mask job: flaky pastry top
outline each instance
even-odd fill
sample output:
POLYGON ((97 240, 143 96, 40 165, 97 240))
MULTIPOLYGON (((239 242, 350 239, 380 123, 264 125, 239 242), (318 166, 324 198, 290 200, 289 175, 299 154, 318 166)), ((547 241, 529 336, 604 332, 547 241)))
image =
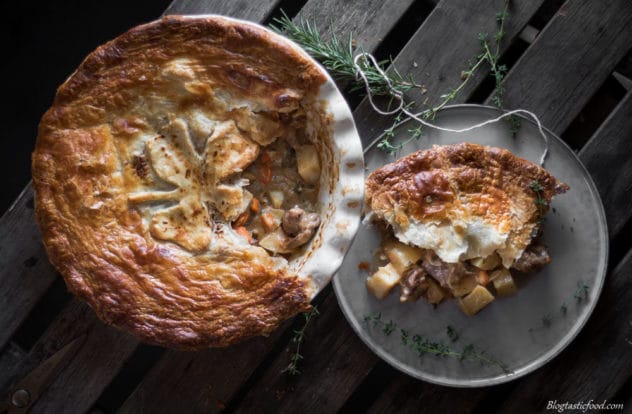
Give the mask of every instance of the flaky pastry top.
POLYGON ((287 116, 300 110, 313 131, 318 129, 325 116, 316 99, 319 87, 326 79, 320 69, 302 53, 261 28, 218 17, 189 18, 172 16, 133 29, 91 53, 74 73, 58 90, 53 104, 41 121, 32 163, 37 219, 50 260, 64 277, 70 290, 87 301, 104 321, 131 332, 147 342, 186 349, 228 345, 255 335, 267 334, 283 320, 310 307, 307 283, 288 270, 285 260, 271 256, 259 247, 251 246, 231 229, 230 224, 246 207, 252 198, 238 174, 254 161, 263 147, 285 136, 287 116))
POLYGON ((548 171, 529 161, 518 157, 507 150, 465 142, 458 144, 432 147, 426 150, 420 150, 376 170, 367 178, 365 197, 367 207, 394 228, 396 236, 406 243, 433 250, 446 262, 457 262, 464 259, 487 256, 496 250, 507 268, 519 257, 532 239, 533 235, 553 196, 568 191, 568 186, 555 178, 548 171))

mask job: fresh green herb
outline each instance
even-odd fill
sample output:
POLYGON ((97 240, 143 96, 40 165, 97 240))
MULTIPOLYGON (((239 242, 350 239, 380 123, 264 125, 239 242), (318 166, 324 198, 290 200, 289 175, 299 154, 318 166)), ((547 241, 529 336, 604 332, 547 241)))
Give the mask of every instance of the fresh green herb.
POLYGON ((396 323, 391 320, 388 323, 383 326, 382 331, 385 335, 389 336, 392 332, 394 332, 397 327, 396 323))
MULTIPOLYGON (((443 357, 454 358, 463 361, 474 361, 486 365, 495 366, 503 370, 503 372, 510 372, 505 364, 489 356, 483 351, 476 348, 473 344, 469 344, 459 350, 451 347, 440 341, 434 341, 417 334, 412 334, 407 330, 400 328, 400 339, 402 344, 416 352, 419 357, 430 355, 438 357, 443 357)), ((368 315, 364 317, 364 322, 371 327, 378 328, 388 336, 397 328, 397 324, 391 320, 387 323, 383 321, 381 313, 377 313, 374 315, 368 315)), ((448 326, 447 331, 453 343, 459 338, 453 328, 448 326)))
POLYGON ((565 301, 560 307, 560 311, 562 315, 566 315, 568 310, 568 307, 565 301))
MULTIPOLYGON (((461 71, 461 84, 441 95, 439 104, 422 112, 421 117, 425 120, 433 120, 439 111, 456 98, 474 74, 484 63, 488 64, 491 74, 495 80, 495 88, 492 97, 492 101, 498 108, 502 110, 504 89, 502 82, 508 70, 507 66, 499 64, 501 45, 502 41, 506 35, 505 28, 505 23, 509 16, 508 10, 510 0, 505 0, 504 10, 496 14, 498 29, 493 38, 494 46, 490 45, 489 36, 485 33, 479 33, 478 38, 481 43, 481 49, 474 63, 471 62, 466 70, 461 71)), ((421 126, 408 131, 412 136, 401 143, 393 144, 392 140, 395 135, 394 130, 403 123, 407 122, 410 118, 403 120, 396 118, 392 126, 385 130, 377 147, 393 155, 410 142, 417 139, 421 136, 421 126)), ((520 119, 512 116, 507 119, 512 135, 516 135, 520 127, 520 119)))
MULTIPOLYGON (((544 314, 541 318, 541 326, 537 327, 538 328, 549 328, 552 324, 555 319, 559 319, 564 317, 567 315, 569 308, 568 301, 563 301, 559 308, 559 313, 548 313, 544 314)), ((577 284, 577 288, 573 294, 574 299, 575 298, 578 305, 582 302, 588 298, 589 288, 587 284, 581 282, 577 284)), ((536 328, 529 328, 528 331, 533 332, 536 328)))
POLYGON ((546 314, 542 316, 542 325, 546 327, 549 327, 551 324, 551 316, 550 314, 546 314))
POLYGON ((290 358, 290 362, 286 368, 281 372, 286 372, 291 375, 297 375, 301 373, 301 372, 298 368, 299 361, 303 359, 303 357, 300 352, 300 348, 305 339, 305 332, 307 327, 309 323, 314 317, 319 315, 319 311, 315 305, 309 312, 303 313, 304 319, 304 323, 300 330, 294 330, 294 334, 291 340, 292 343, 297 344, 290 358))
POLYGON ((533 180, 530 184, 531 190, 536 194, 536 198, 535 203, 538 210, 539 221, 542 221, 546 212, 548 209, 549 205, 544 197, 544 187, 540 184, 538 180, 533 180))
MULTIPOLYGON (((271 29, 291 39, 303 47, 307 53, 320 62, 327 68, 335 79, 342 81, 351 82, 352 90, 358 90, 364 88, 365 84, 357 81, 354 56, 355 43, 351 32, 346 41, 340 40, 333 31, 330 24, 330 39, 326 40, 321 35, 315 22, 310 22, 299 15, 297 23, 293 22, 283 11, 283 17, 273 19, 273 23, 270 25, 271 29)), ((359 63, 367 78, 371 95, 389 95, 391 92, 384 77, 372 66, 363 61, 359 63)), ((419 87, 411 76, 403 76, 392 64, 392 60, 378 62, 383 71, 389 64, 391 68, 387 73, 388 78, 395 89, 400 92, 419 87)))
POLYGON ((576 291, 574 295, 575 298, 578 302, 587 299, 588 295, 589 286, 583 283, 579 283, 576 291))
POLYGON ((446 332, 448 336, 452 342, 456 342, 459 338, 459 335, 452 326, 448 325, 446 328, 446 332))
POLYGON ((378 325, 381 321, 381 316, 382 318, 381 312, 379 312, 374 315, 365 315, 363 319, 366 324, 370 324, 374 327, 378 326, 378 325))

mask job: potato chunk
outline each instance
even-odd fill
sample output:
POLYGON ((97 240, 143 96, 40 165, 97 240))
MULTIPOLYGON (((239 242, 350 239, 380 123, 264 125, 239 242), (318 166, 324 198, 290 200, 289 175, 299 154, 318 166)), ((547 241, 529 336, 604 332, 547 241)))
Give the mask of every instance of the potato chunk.
POLYGON ((460 297, 466 295, 474 290, 478 284, 478 280, 475 274, 468 274, 459 280, 458 284, 452 284, 451 287, 452 294, 456 297, 460 297))
POLYGON ((496 291, 499 296, 509 296, 514 294, 517 292, 517 288, 511 275, 508 270, 503 276, 497 277, 493 280, 494 287, 496 291))
POLYGON ((502 278, 507 276, 507 275, 511 276, 509 270, 503 267, 500 268, 490 273, 489 278, 492 282, 493 281, 498 278, 502 278))
POLYGON ((471 293, 463 298, 459 299, 459 305, 462 310, 465 314, 469 316, 473 316, 490 303, 494 300, 494 296, 484 287, 479 285, 474 288, 471 293))
POLYGON ((368 289, 373 295, 379 299, 382 299, 386 297, 394 286, 398 284, 402 276, 391 263, 390 263, 385 266, 380 267, 372 276, 368 278, 366 283, 368 289))
POLYGON ((484 258, 477 258, 470 260, 471 264, 480 269, 485 270, 490 270, 494 269, 500 265, 501 263, 499 256, 495 253, 492 254, 484 258))
POLYGON ((403 274, 406 270, 420 259, 422 255, 422 251, 421 249, 409 246, 398 241, 391 241, 384 244, 384 250, 389 260, 394 266, 398 273, 403 274))
POLYGON ((301 145, 296 148, 296 155, 298 171, 299 175, 309 184, 315 184, 319 181, 320 175, 320 160, 315 146, 311 145, 301 145))

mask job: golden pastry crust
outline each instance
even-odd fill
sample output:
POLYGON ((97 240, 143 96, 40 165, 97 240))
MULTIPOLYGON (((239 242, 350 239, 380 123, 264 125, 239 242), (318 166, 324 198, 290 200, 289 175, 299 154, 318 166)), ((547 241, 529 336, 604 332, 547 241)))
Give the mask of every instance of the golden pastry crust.
POLYGON ((531 241, 533 232, 553 196, 568 190, 568 186, 560 182, 544 169, 503 149, 467 143, 453 145, 435 146, 431 149, 418 151, 376 170, 367 178, 365 196, 367 207, 390 224, 401 233, 414 226, 423 227, 424 234, 419 237, 422 243, 412 243, 424 248, 432 248, 447 262, 456 262, 464 258, 484 257, 497 248, 507 268, 517 258, 531 241), (480 243, 476 246, 467 245, 469 235, 476 237, 480 243), (535 181, 542 187, 538 195, 531 186, 535 181), (456 248, 458 254, 450 255, 449 248, 456 248), (490 252, 485 252, 485 242, 489 247, 490 252), (544 203, 536 202, 540 198, 544 203))
POLYGON ((58 91, 53 104, 41 120, 32 166, 37 218, 50 261, 63 275, 70 290, 87 301, 104 321, 129 331, 147 342, 184 349, 224 346, 272 331, 281 321, 310 307, 307 282, 290 273, 282 260, 269 256, 262 248, 251 246, 230 229, 230 220, 248 204, 250 194, 230 174, 242 170, 257 157, 259 145, 266 145, 283 134, 282 114, 289 113, 315 97, 325 78, 320 69, 296 50, 259 28, 220 18, 188 18, 172 16, 133 29, 92 52, 58 91))

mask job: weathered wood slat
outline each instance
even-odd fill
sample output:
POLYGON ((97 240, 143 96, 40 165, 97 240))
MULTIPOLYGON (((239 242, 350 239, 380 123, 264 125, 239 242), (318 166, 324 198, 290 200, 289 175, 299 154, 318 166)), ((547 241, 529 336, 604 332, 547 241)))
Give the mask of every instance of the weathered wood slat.
POLYGON ((20 365, 27 355, 25 351, 12 342, 9 342, 0 356, 0 367, 3 367, 0 371, 0 390, 4 390, 0 393, 0 401, 2 400, 4 391, 8 389, 10 384, 14 378, 13 373, 17 372, 20 365))
POLYGON ((177 14, 191 15, 200 14, 218 14, 259 22, 264 21, 280 0, 261 0, 254 3, 242 0, 238 1, 230 0, 174 0, 165 11, 162 15, 177 14))
MULTIPOLYGON (((474 60, 480 49, 479 33, 493 33, 497 32, 496 13, 502 11, 504 2, 495 0, 473 1, 441 1, 411 39, 394 60, 394 66, 403 74, 409 73, 427 89, 423 96, 416 91, 409 94, 418 103, 437 104, 441 95, 458 86, 461 82, 461 71, 468 68, 468 60, 474 60)), ((354 115, 362 140, 365 145, 374 140, 391 122, 389 117, 377 116, 366 99, 357 108, 354 115)), ((505 50, 534 14, 543 1, 523 1, 512 1, 510 10, 511 16, 506 23, 506 36, 501 52, 505 50)), ((472 77, 453 103, 463 103, 488 74, 487 68, 481 68, 472 77)))
POLYGON ((528 411, 533 412, 545 410, 549 400, 557 400, 561 402, 590 401, 601 402, 612 398, 618 390, 632 374, 632 355, 630 341, 632 334, 630 319, 632 310, 632 249, 608 277, 594 315, 590 320, 582 332, 566 351, 540 370, 527 377, 507 398, 499 411, 504 412, 528 411))
POLYGON ((267 338, 256 338, 241 344, 223 349, 214 349, 198 352, 190 352, 168 351, 146 376, 141 384, 122 406, 118 413, 163 412, 212 413, 221 411, 234 393, 252 373, 272 349, 290 324, 286 323, 267 338))
POLYGON ((103 389, 116 374, 124 362, 132 353, 138 343, 135 338, 103 324, 89 306, 77 300, 73 300, 64 309, 29 353, 19 364, 12 366, 3 366, 0 383, 9 383, 20 378, 63 346, 82 334, 87 334, 85 342, 75 356, 35 404, 31 412, 86 412, 98 397, 103 389))
POLYGON ((404 374, 398 374, 382 393, 380 397, 369 409, 368 413, 416 413, 428 411, 435 412, 457 413, 470 411, 471 410, 453 411, 456 404, 461 407, 476 407, 485 395, 480 389, 470 389, 450 388, 412 379, 404 374))
MULTIPOLYGON (((230 380, 226 380, 226 375, 222 372, 213 373, 204 368, 200 369, 194 368, 208 366, 209 359, 222 360, 223 356, 227 359, 232 358, 233 352, 229 349, 222 351, 211 351, 197 355, 193 353, 186 364, 178 357, 178 353, 168 352, 157 365, 155 369, 150 371, 143 381, 122 407, 124 412, 134 412, 140 407, 160 407, 175 404, 179 406, 181 400, 167 392, 173 388, 170 382, 164 380, 164 372, 178 378, 185 378, 186 395, 208 396, 212 399, 223 402, 230 400, 256 368, 270 349, 274 346, 277 336, 264 340, 257 340, 254 345, 249 343, 239 347, 243 353, 258 355, 237 365, 230 372, 230 380), (212 392, 207 391, 210 383, 213 388, 212 392)), ((331 23, 343 33, 349 32, 341 22, 349 22, 352 16, 358 16, 374 21, 370 28, 363 26, 361 22, 356 22, 354 33, 360 38, 372 37, 368 48, 365 44, 365 50, 372 51, 377 44, 376 39, 385 36, 390 26, 401 17, 396 13, 403 13, 410 4, 411 0, 400 0, 392 2, 393 11, 386 14, 383 3, 371 1, 359 11, 355 3, 342 3, 329 0, 309 0, 303 9, 305 18, 312 20, 312 12, 319 11, 316 21, 321 33, 328 32, 331 23), (367 36, 364 31, 368 29, 371 35, 367 36), (390 22, 386 25, 383 21, 390 22)), ((203 412, 216 410, 218 406, 213 404, 205 397, 189 398, 182 403, 191 412, 203 412)), ((345 323, 347 340, 358 341, 345 323)), ((276 373, 281 370, 275 365, 268 371, 276 373)), ((342 322, 342 316, 336 313, 336 318, 342 322)), ((337 309, 335 304, 329 308, 337 309)), ((280 358, 286 358, 285 354, 280 358)))
POLYGON ((33 191, 30 182, 12 206, 0 219, 0 280, 0 310, 0 350, 28 315, 39 299, 43 295, 53 282, 57 274, 49 263, 35 222, 33 206, 33 191))
POLYGON ((600 193, 606 213, 610 234, 618 234, 625 224, 629 221, 632 213, 632 91, 629 91, 624 98, 582 149, 579 156, 591 174, 600 193))
POLYGON ((545 125, 556 133, 564 131, 630 49, 632 36, 632 3, 626 0, 593 1, 589 0, 570 0, 565 3, 543 31, 510 71, 505 80, 504 106, 509 109, 520 108, 534 111, 545 125))
POLYGON ((353 33, 357 46, 361 46, 367 51, 375 50, 389 31, 393 29, 396 23, 413 2, 413 0, 399 0, 386 2, 378 0, 366 0, 361 3, 353 2, 342 2, 334 0, 311 0, 306 3, 299 14, 315 25, 324 36, 328 37, 331 31, 343 41, 347 41, 349 33, 353 33))
POLYGON ((299 363, 300 375, 295 377, 279 374, 290 363, 290 357, 296 346, 292 343, 274 361, 267 369, 265 373, 248 391, 248 392, 235 411, 245 413, 258 411, 265 412, 336 412, 344 403, 377 361, 377 357, 366 347, 348 325, 337 305, 335 295, 331 294, 320 307, 324 310, 310 325, 307 337, 300 351, 306 358, 299 363))

